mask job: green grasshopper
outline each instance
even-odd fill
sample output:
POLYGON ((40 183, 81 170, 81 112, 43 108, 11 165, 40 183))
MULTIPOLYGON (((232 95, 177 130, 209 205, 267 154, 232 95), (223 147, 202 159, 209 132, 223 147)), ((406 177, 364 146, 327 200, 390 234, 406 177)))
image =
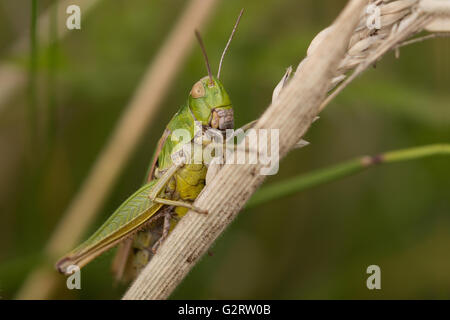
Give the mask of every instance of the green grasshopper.
MULTIPOLYGON (((58 261, 55 266, 61 273, 69 274, 71 265, 82 267, 104 252, 119 244, 120 246, 113 262, 113 269, 116 279, 129 280, 135 277, 151 258, 159 246, 176 224, 190 209, 200 213, 207 213, 201 209, 191 205, 204 187, 208 168, 205 163, 174 163, 174 156, 180 153, 180 144, 172 138, 172 133, 178 129, 185 129, 195 136, 195 123, 201 123, 203 130, 215 129, 221 132, 234 127, 234 121, 232 104, 228 95, 219 79, 223 60, 241 18, 243 10, 241 10, 220 60, 217 77, 212 75, 204 46, 199 33, 195 32, 204 56, 208 74, 193 85, 187 101, 172 118, 159 141, 147 175, 147 182, 124 202, 120 206, 92 236, 79 246, 58 261)), ((193 144, 193 139, 187 143, 193 144)))

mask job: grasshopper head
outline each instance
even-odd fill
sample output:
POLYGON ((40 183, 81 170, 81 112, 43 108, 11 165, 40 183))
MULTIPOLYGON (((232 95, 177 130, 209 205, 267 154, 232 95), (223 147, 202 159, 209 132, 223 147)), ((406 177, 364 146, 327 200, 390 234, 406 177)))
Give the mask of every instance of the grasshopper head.
POLYGON ((222 130, 234 128, 234 121, 233 110, 230 99, 221 82, 215 77, 206 76, 195 83, 191 90, 189 97, 189 104, 194 115, 197 121, 201 121, 202 125, 222 130))

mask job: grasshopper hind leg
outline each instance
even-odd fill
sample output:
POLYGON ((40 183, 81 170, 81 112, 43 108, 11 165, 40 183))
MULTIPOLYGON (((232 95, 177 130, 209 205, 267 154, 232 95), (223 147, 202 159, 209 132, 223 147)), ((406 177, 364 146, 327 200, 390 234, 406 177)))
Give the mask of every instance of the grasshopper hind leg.
POLYGON ((174 206, 165 206, 163 210, 158 215, 146 228, 138 233, 135 239, 134 246, 134 274, 137 275, 148 263, 152 258, 168 235, 180 218, 176 212, 174 206))
POLYGON ((155 254, 162 243, 167 237, 171 229, 172 223, 171 225, 172 220, 174 217, 174 212, 172 211, 168 211, 164 213, 164 219, 161 237, 160 237, 152 247, 151 250, 152 253, 155 254))
POLYGON ((173 206, 186 208, 194 211, 201 214, 208 214, 208 211, 197 207, 191 204, 190 202, 178 200, 174 200, 162 198, 156 198, 151 200, 154 201, 154 202, 167 205, 173 206))
POLYGON ((164 231, 163 230, 164 228, 165 218, 174 208, 170 206, 164 206, 160 212, 159 212, 147 222, 143 229, 138 232, 134 238, 133 248, 132 257, 133 255, 132 269, 131 273, 133 274, 132 278, 135 278, 140 272, 148 263, 154 255, 152 248, 159 240, 163 235, 164 231))

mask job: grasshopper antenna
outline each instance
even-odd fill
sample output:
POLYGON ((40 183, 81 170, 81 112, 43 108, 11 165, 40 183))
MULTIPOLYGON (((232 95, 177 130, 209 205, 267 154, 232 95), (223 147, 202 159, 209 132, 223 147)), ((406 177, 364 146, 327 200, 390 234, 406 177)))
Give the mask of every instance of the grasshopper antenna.
POLYGON ((225 55, 227 51, 235 33, 239 23, 244 10, 245 9, 241 9, 240 13, 237 19, 231 34, 225 47, 220 60, 217 76, 218 80, 220 78, 220 74, 222 65, 224 58, 225 55))
POLYGON ((213 85, 214 82, 213 81, 212 75, 208 58, 205 47, 203 43, 202 39, 198 31, 199 30, 195 30, 195 34, 199 43, 200 46, 205 59, 206 67, 207 67, 208 75, 210 80, 210 84, 213 85))

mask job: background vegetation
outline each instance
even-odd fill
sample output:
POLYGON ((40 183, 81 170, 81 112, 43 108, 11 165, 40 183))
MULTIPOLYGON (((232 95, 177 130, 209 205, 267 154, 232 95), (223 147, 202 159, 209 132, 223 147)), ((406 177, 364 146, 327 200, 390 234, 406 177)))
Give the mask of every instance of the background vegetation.
MULTIPOLYGON (((173 298, 210 299, 271 298, 275 299, 344 298, 448 298, 450 294, 450 196, 450 167, 448 158, 438 157, 375 168, 357 175, 244 211, 212 248, 213 256, 205 256, 174 293, 173 298), (370 291, 365 287, 367 265, 378 264, 382 271, 382 291, 370 291)), ((0 112, 0 297, 12 299, 28 273, 39 260, 41 251, 64 211, 85 177, 153 57, 186 3, 181 0, 102 1, 92 12, 82 18, 82 30, 70 32, 64 40, 51 47, 37 46, 36 69, 37 95, 35 119, 29 119, 30 91, 24 90, 0 112), (29 122, 38 123, 35 134, 29 122)), ((305 137, 312 145, 292 153, 281 163, 279 174, 266 180, 268 184, 361 155, 440 142, 448 142, 450 137, 450 40, 436 39, 403 48, 399 60, 391 54, 353 83, 324 111, 305 137)), ((272 91, 287 67, 299 63, 314 36, 333 21, 345 2, 332 0, 281 0, 222 1, 202 34, 214 69, 241 6, 246 10, 224 65, 222 79, 233 101, 237 127, 257 118, 269 103, 272 91)), ((91 232, 141 183, 149 161, 163 128, 186 98, 191 86, 206 73, 199 48, 195 47, 171 88, 171 92, 120 178, 97 220, 86 234, 91 232)), ((0 0, 0 56, 2 61, 26 70, 29 65, 29 51, 10 54, 9 48, 13 41, 30 28, 32 2, 0 0)), ((119 298, 125 287, 114 287, 109 267, 113 254, 112 250, 91 263, 82 271, 82 290, 70 291, 61 286, 53 298, 119 298)), ((53 1, 38 1, 38 13, 43 12, 53 1)), ((64 28, 64 21, 58 21, 58 28, 64 28)))

